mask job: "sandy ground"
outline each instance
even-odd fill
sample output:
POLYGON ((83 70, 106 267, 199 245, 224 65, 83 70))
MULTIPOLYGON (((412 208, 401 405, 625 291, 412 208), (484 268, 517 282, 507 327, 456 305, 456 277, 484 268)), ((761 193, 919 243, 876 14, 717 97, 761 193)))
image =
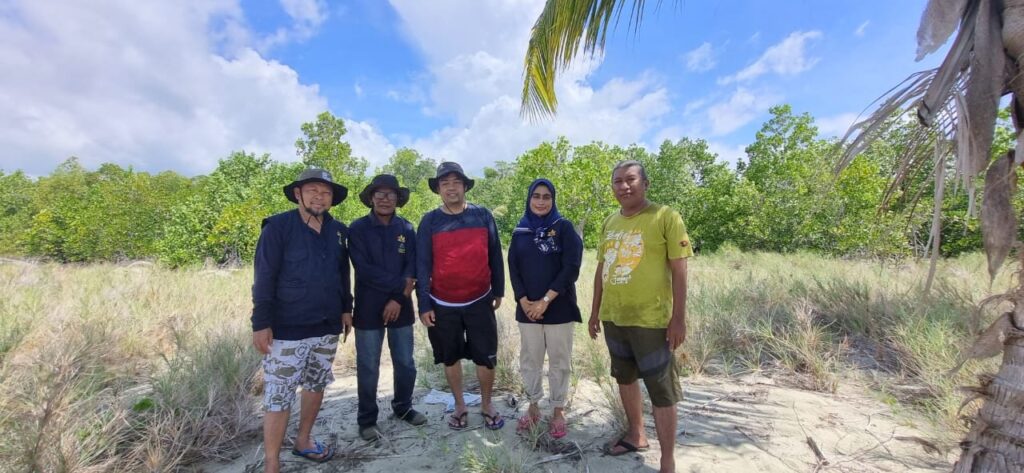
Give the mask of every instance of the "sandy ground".
MULTIPOLYGON (((684 378, 686 400, 678 406, 679 424, 675 453, 677 471, 684 472, 901 472, 950 471, 953 453, 930 451, 930 445, 919 440, 928 436, 912 426, 912 419, 893 414, 892 409, 855 385, 843 386, 836 395, 777 386, 772 379, 754 375, 738 378, 684 378), (823 460, 818 460, 807 439, 819 447, 823 460)), ((601 387, 582 379, 577 386, 568 413, 569 435, 557 442, 542 434, 532 436, 516 434, 516 417, 526 409, 522 402, 510 408, 505 394, 498 394, 496 405, 506 417, 505 429, 494 432, 483 429, 479 408, 470 407, 469 430, 455 432, 445 426, 444 406, 420 402, 429 389, 418 388, 414 394, 415 407, 429 417, 428 425, 416 428, 390 418, 390 367, 382 366, 379 426, 387 437, 373 444, 360 440, 356 423, 356 377, 341 375, 329 389, 313 435, 336 444, 339 453, 331 462, 316 464, 290 455, 288 446, 282 456, 284 472, 376 472, 463 471, 467 457, 494 458, 510 472, 584 472, 657 471, 660 451, 648 405, 646 423, 651 446, 649 452, 611 457, 602 453, 602 447, 616 432, 614 417, 601 387)), ((262 470, 263 450, 256 439, 233 462, 200 464, 199 471, 238 473, 262 470)), ((294 436, 296 417, 294 412, 288 436, 294 436)))

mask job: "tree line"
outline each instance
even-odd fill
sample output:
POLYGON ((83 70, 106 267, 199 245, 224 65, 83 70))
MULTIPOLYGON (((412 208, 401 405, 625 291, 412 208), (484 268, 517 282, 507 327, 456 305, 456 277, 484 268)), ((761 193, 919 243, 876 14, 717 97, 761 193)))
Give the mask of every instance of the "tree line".
MULTIPOLYGON (((644 163, 652 183, 648 197, 681 211, 694 244, 702 251, 714 251, 728 245, 742 250, 784 252, 807 250, 831 255, 880 257, 920 255, 926 245, 933 205, 930 179, 923 173, 889 190, 889 181, 900 161, 899 134, 911 132, 916 123, 896 120, 885 131, 893 138, 879 140, 839 175, 832 173, 839 150, 835 139, 821 139, 810 114, 795 114, 787 104, 775 107, 735 167, 719 159, 704 140, 686 138, 663 142, 655 153, 635 145, 624 147, 601 143, 573 144, 564 138, 539 144, 510 162, 499 161, 484 169, 468 199, 492 210, 502 235, 508 236, 524 211, 526 186, 536 177, 547 177, 557 186, 557 203, 562 214, 574 222, 589 248, 596 244, 601 221, 618 207, 610 190, 610 169, 621 159, 636 159, 644 163)), ((94 170, 85 169, 76 158, 68 158, 49 175, 32 178, 20 171, 0 172, 0 254, 73 262, 156 260, 172 266, 245 264, 252 260, 262 218, 294 207, 280 192, 305 166, 326 167, 351 193, 331 214, 346 223, 368 212, 355 196, 371 178, 368 161, 352 155, 343 120, 325 111, 313 122, 303 124, 296 145, 299 161, 284 162, 240 150, 221 160, 211 174, 189 178, 171 171, 151 174, 107 163, 94 170)), ((438 162, 404 147, 373 173, 393 173, 413 191, 409 202, 399 213, 414 223, 439 202, 426 185, 438 162)), ((972 197, 963 188, 943 200, 942 252, 946 257, 982 248, 977 216, 971 216, 972 197)), ((993 153, 999 155, 1014 145, 1007 111, 1002 112, 993 153)))

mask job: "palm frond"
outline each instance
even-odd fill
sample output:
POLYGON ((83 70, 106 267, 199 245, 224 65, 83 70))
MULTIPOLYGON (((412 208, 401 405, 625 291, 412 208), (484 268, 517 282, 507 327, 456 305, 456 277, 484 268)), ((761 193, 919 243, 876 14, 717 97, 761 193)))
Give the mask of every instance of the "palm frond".
MULTIPOLYGON (((625 0, 548 0, 533 27, 524 62, 523 87, 521 101, 521 115, 535 120, 552 116, 557 109, 557 99, 555 91, 555 81, 558 74, 570 65, 580 51, 590 56, 603 49, 609 28, 614 27, 613 20, 617 23, 624 7, 625 0)), ((630 15, 630 23, 637 26, 641 22, 645 0, 634 0, 630 15)))

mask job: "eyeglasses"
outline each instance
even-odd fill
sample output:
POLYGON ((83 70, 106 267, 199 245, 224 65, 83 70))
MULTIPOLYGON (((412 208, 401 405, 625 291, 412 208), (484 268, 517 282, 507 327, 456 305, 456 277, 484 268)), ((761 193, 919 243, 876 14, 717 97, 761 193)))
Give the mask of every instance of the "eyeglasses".
POLYGON ((380 200, 396 200, 398 196, 397 192, 391 191, 376 191, 372 194, 374 198, 380 200))

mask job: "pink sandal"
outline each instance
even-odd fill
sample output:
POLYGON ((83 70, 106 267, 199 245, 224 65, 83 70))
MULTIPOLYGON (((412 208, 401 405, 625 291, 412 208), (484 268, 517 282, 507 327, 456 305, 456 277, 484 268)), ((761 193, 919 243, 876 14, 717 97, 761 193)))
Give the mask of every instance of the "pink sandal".
POLYGON ((566 423, 565 419, 557 420, 552 419, 549 423, 549 433, 553 439, 559 439, 567 435, 566 423))
POLYGON ((541 418, 531 416, 527 414, 519 418, 517 428, 517 432, 529 431, 539 424, 541 418))

